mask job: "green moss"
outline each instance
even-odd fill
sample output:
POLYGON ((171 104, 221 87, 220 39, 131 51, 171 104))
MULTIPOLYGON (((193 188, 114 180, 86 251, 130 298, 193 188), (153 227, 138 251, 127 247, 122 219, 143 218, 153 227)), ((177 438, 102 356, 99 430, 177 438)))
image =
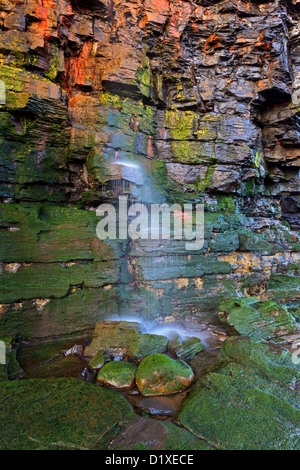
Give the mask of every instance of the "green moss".
POLYGON ((234 338, 225 343, 218 356, 218 360, 213 367, 216 371, 199 380, 195 388, 184 402, 178 417, 178 422, 199 438, 204 439, 218 449, 243 450, 291 450, 300 448, 300 441, 297 431, 300 416, 297 392, 292 389, 299 375, 299 366, 293 366, 291 355, 288 351, 279 352, 270 350, 269 346, 260 344, 244 339, 238 340, 234 338))
POLYGON ((223 233, 217 233, 215 236, 213 241, 209 243, 209 246, 212 252, 229 252, 237 250, 239 247, 239 237, 237 232, 233 230, 228 230, 223 233))
POLYGON ((239 240, 240 244, 240 250, 245 251, 255 251, 259 253, 268 253, 270 254, 272 250, 272 246, 271 241, 268 236, 268 235, 264 233, 260 233, 252 232, 244 228, 240 228, 238 231, 239 240))
POLYGON ((118 389, 129 389, 133 387, 135 382, 134 382, 137 366, 128 362, 113 361, 104 365, 100 370, 97 376, 97 383, 105 386, 112 387, 118 389))
POLYGON ((64 68, 63 54, 60 54, 60 51, 55 44, 50 44, 50 59, 49 68, 47 72, 45 73, 45 77, 49 78, 49 80, 54 81, 56 78, 59 72, 63 72, 64 68))
POLYGON ((165 451, 170 450, 174 451, 187 450, 208 450, 209 446, 203 441, 199 439, 184 429, 171 422, 164 422, 143 417, 144 418, 138 418, 128 426, 122 434, 117 437, 110 447, 110 450, 163 450, 165 451), (144 430, 139 433, 139 429, 144 430))
POLYGON ((196 184, 196 187, 198 192, 202 192, 206 189, 213 184, 213 177, 216 166, 215 165, 209 165, 207 169, 204 178, 202 178, 199 176, 198 176, 196 184))
POLYGON ((242 184, 242 194, 243 196, 247 196, 251 194, 255 193, 256 187, 255 178, 252 178, 242 184))
POLYGON ((204 350, 204 346, 202 342, 199 338, 195 337, 181 337, 178 333, 174 332, 174 333, 169 339, 168 350, 174 352, 177 358, 185 361, 190 359, 199 353, 204 350))
POLYGON ((86 349, 85 354, 89 356, 93 356, 99 351, 106 351, 112 348, 120 348, 126 351, 126 355, 129 360, 133 362, 137 362, 145 356, 152 353, 160 353, 165 351, 167 346, 167 338, 161 335, 141 334, 139 324, 135 322, 127 322, 120 321, 116 322, 100 322, 95 325, 94 336, 92 343, 86 349))
POLYGON ((151 354, 141 361, 136 373, 136 382, 139 392, 144 396, 166 395, 182 391, 188 388, 193 379, 193 373, 191 368, 187 364, 180 360, 176 360, 172 359, 166 355, 160 354, 151 354))
POLYGON ((148 58, 145 58, 144 64, 140 67, 137 70, 135 77, 135 82, 137 85, 140 91, 144 96, 148 97, 150 96, 151 86, 151 74, 150 63, 148 58))
POLYGON ((235 198, 232 196, 222 195, 218 195, 218 210, 225 211, 226 213, 230 213, 234 214, 236 211, 237 210, 236 205, 236 198, 235 198))
POLYGON ((109 443, 135 416, 129 404, 123 396, 115 392, 73 379, 67 379, 45 380, 41 379, 7 383, 1 382, 0 387, 1 413, 1 420, 3 428, 0 438, 0 448, 12 450, 63 449, 106 449, 109 443))
POLYGON ((255 338, 260 341, 268 340, 279 341, 281 336, 293 333, 296 329, 294 320, 285 307, 279 306, 274 302, 270 301, 260 301, 254 297, 246 297, 244 298, 231 298, 222 302, 219 307, 219 317, 232 334, 238 334, 255 338))
POLYGON ((105 353, 102 351, 98 351, 94 357, 93 357, 89 363, 89 368, 92 369, 101 369, 104 365, 106 361, 107 357, 105 353))
POLYGON ((166 110, 165 115, 165 124, 174 140, 187 140, 192 137, 192 134, 196 127, 197 115, 195 112, 191 111, 166 110))

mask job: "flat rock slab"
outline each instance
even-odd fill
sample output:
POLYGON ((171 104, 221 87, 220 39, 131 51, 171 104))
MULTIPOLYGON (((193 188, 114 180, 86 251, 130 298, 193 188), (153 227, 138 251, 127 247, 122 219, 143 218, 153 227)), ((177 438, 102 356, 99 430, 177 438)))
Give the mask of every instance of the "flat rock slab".
POLYGON ((230 298, 220 304, 218 314, 221 321, 232 335, 238 334, 261 340, 270 340, 277 341, 283 336, 288 335, 296 331, 295 321, 284 306, 280 306, 272 301, 260 301, 255 297, 245 297, 243 298, 230 298))
POLYGON ((139 323, 135 322, 115 321, 104 321, 96 324, 94 332, 94 337, 91 344, 85 349, 84 355, 94 357, 98 351, 108 351, 112 349, 118 349, 123 350, 125 355, 130 361, 137 362, 147 355, 157 353, 162 353, 166 351, 168 340, 166 337, 160 335, 148 334, 142 334, 141 332, 139 323))
POLYGON ((1 421, 0 449, 19 450, 41 450, 45 449, 68 450, 106 449, 111 440, 123 430, 135 417, 130 405, 122 395, 117 392, 69 378, 71 379, 27 380, 0 383, 1 421))
POLYGON ((208 450, 209 446, 200 439, 194 436, 186 430, 177 426, 170 422, 163 422, 145 417, 138 417, 128 425, 126 429, 109 445, 109 450, 172 450, 176 451, 181 450, 208 450))
POLYGON ((135 404, 136 407, 149 413, 153 415, 166 416, 175 416, 178 410, 178 407, 176 403, 173 399, 166 397, 144 397, 135 404))

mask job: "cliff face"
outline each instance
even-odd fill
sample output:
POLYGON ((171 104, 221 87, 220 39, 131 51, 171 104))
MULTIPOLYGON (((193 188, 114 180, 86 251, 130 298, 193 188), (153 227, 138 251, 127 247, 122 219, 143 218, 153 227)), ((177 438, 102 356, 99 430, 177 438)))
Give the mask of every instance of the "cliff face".
POLYGON ((299 119, 300 101, 300 53, 299 1, 221 1, 147 0, 139 1, 89 0, 19 0, 0 2, 0 76, 2 87, 0 111, 1 247, 2 276, 0 325, 3 332, 37 336, 60 334, 89 327, 103 315, 115 313, 139 313, 146 317, 190 316, 205 318, 206 312, 214 312, 221 297, 237 293, 284 301, 296 315, 299 311, 300 205, 299 189, 300 143, 299 119), (115 201, 125 186, 142 202, 205 202, 205 246, 200 252, 186 252, 181 243, 147 241, 107 244, 96 239, 97 217, 92 209, 104 201, 115 201), (143 173, 143 181, 126 181, 115 161, 137 162, 143 173))

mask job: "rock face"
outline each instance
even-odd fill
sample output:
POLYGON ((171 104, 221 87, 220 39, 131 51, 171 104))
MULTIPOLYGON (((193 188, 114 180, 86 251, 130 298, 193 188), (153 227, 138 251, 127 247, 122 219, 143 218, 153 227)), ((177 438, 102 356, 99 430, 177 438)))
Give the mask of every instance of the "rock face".
MULTIPOLYGON (((300 80, 298 1, 268 0, 238 1, 196 0, 95 1, 69 0, 29 0, 14 2, 1 2, 0 118, 0 257, 3 280, 0 291, 0 327, 3 334, 10 335, 20 332, 26 337, 43 337, 90 329, 105 316, 118 313, 138 313, 147 318, 173 316, 202 315, 203 311, 215 313, 220 299, 236 293, 270 299, 279 294, 277 281, 282 276, 299 277, 300 242, 299 155, 300 144, 299 133, 300 80), (97 215, 93 209, 103 202, 114 202, 123 192, 142 202, 205 203, 205 246, 199 251, 186 252, 184 242, 145 240, 105 243, 96 238, 97 215), (129 161, 139 165, 139 172, 132 172, 122 164, 129 161)), ((281 284, 280 302, 288 302, 290 309, 299 308, 299 287, 281 284)))
POLYGON ((136 384, 139 391, 142 395, 148 397, 148 396, 165 395, 180 392, 188 388, 194 379, 194 375, 192 369, 184 362, 180 360, 175 360, 165 355, 159 354, 152 354, 143 359, 136 372, 136 384))

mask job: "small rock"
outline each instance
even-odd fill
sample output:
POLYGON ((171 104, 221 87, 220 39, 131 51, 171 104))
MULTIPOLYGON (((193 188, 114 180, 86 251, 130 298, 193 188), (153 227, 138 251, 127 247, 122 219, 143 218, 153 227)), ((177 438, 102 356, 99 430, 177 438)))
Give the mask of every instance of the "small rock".
POLYGON ((114 361, 108 363, 101 368, 96 380, 98 384, 109 387, 115 388, 119 390, 126 390, 132 388, 135 384, 135 375, 137 367, 136 365, 126 362, 114 361))
POLYGON ((169 339, 169 343, 168 347, 170 352, 172 352, 178 358, 183 360, 187 360, 204 350, 204 346, 202 342, 199 338, 195 337, 181 337, 180 334, 175 331, 170 334, 169 339))
POLYGON ((97 372, 97 370, 96 369, 91 371, 87 368, 85 368, 82 373, 81 372, 79 379, 89 383, 93 383, 95 379, 97 372))
POLYGON ((74 345, 73 347, 68 350, 63 352, 64 355, 67 356, 79 356, 83 355, 83 346, 81 345, 74 345))
POLYGON ((104 365, 106 361, 106 355, 102 352, 104 351, 98 351, 96 355, 91 360, 88 365, 89 369, 101 369, 104 365))
POLYGON ((124 348, 110 348, 106 350, 106 353, 115 361, 122 361, 126 356, 127 350, 124 348))

